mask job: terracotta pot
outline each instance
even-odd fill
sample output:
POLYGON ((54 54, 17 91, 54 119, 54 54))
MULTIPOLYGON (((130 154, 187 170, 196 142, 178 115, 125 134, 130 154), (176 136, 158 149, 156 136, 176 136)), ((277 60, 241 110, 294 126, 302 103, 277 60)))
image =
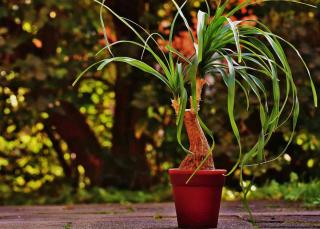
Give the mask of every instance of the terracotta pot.
POLYGON ((169 169, 170 180, 173 187, 173 191, 177 216, 178 226, 181 228, 216 228, 217 226, 220 206, 222 189, 225 179, 226 170, 199 170, 190 181, 186 185, 186 182, 193 172, 192 170, 169 169))

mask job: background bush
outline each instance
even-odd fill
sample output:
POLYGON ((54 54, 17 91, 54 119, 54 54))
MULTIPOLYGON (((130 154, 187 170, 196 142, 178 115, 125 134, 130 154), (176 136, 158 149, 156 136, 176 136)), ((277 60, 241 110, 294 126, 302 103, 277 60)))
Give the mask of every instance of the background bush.
MULTIPOLYGON (((0 9, 0 197, 1 203, 27 203, 25 195, 37 199, 42 192, 44 199, 40 203, 55 202, 68 202, 68 198, 59 198, 62 191, 71 196, 77 192, 85 196, 86 188, 95 187, 92 192, 107 192, 103 188, 131 189, 146 189, 158 184, 167 185, 167 169, 178 165, 184 154, 176 142, 175 118, 170 106, 169 96, 157 81, 144 76, 142 72, 123 65, 111 65, 103 72, 90 72, 74 89, 71 85, 76 76, 96 58, 95 53, 105 45, 99 19, 99 6, 90 0, 69 1, 39 0, 3 0, 0 9)), ((292 170, 297 174, 298 180, 308 182, 318 178, 320 171, 319 161, 320 143, 320 111, 313 108, 307 75, 293 53, 287 51, 292 66, 301 102, 301 113, 294 141, 284 155, 275 163, 244 172, 249 180, 254 178, 258 186, 272 180, 277 183, 289 182, 292 170)), ((319 93, 320 77, 320 11, 299 5, 275 2, 268 4, 249 7, 239 13, 236 18, 257 18, 265 22, 272 31, 293 43, 300 50, 310 69, 319 93)), ((203 102, 201 115, 215 133, 217 141, 215 163, 218 168, 230 169, 237 156, 237 148, 226 115, 226 91, 217 78, 213 87, 206 88, 207 99, 203 102)), ((151 31, 160 31, 164 36, 168 36, 168 24, 176 11, 170 1, 147 0, 110 1, 111 7, 120 14, 140 23, 151 31)), ((252 145, 257 136, 259 121, 257 106, 248 112, 238 109, 236 118, 243 136, 242 140, 245 147, 252 145)), ((133 34, 108 14, 104 13, 107 33, 111 41, 123 38, 134 38, 133 34)), ((291 129, 289 124, 276 132, 266 149, 270 156, 284 149, 291 129)), ((182 22, 175 37, 175 46, 185 52, 192 52, 182 22)), ((190 20, 194 23, 196 10, 205 6, 200 0, 190 0, 186 9, 190 20)), ((116 54, 127 53, 139 58, 142 51, 120 47, 113 50, 116 54)), ((238 170, 227 180, 227 187, 238 190, 238 170)), ((244 96, 239 90, 238 103, 244 103, 244 96)), ((319 5, 318 0, 307 2, 319 5)), ((110 199, 101 197, 102 202, 110 199)), ((214 10, 215 5, 213 0, 211 5, 214 10)), ((79 201, 87 199, 82 196, 79 201)), ((150 61, 147 55, 144 60, 150 61)), ((239 3, 235 0, 231 4, 239 3)), ((109 196, 105 194, 96 196, 109 196)))

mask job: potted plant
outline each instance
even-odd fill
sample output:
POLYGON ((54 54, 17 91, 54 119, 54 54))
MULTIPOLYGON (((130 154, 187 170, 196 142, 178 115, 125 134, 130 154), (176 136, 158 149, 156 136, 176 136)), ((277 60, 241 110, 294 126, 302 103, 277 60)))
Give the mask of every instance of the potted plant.
POLYGON ((177 9, 177 13, 172 21, 168 44, 166 46, 166 53, 160 48, 155 36, 164 40, 160 34, 150 33, 137 24, 119 15, 102 2, 95 0, 101 7, 106 9, 135 33, 139 41, 125 40, 120 40, 110 44, 106 36, 106 46, 99 51, 108 50, 110 54, 109 58, 103 59, 91 65, 80 74, 74 84, 88 71, 95 66, 99 72, 110 62, 122 62, 137 68, 159 79, 171 93, 171 104, 176 114, 177 136, 177 141, 187 154, 178 169, 169 169, 170 180, 172 184, 179 227, 216 227, 219 213, 221 193, 225 177, 233 172, 236 168, 240 168, 240 184, 244 191, 244 198, 249 188, 243 186, 242 169, 247 166, 257 166, 275 160, 283 154, 293 138, 299 112, 299 103, 296 88, 289 63, 281 44, 289 45, 297 54, 307 71, 310 81, 315 106, 317 106, 317 97, 315 87, 306 64, 294 46, 282 38, 274 34, 261 22, 254 20, 232 21, 231 17, 242 8, 255 3, 247 0, 227 11, 228 0, 218 5, 212 15, 208 3, 206 12, 198 11, 197 17, 196 36, 193 32, 182 11, 187 1, 180 6, 173 0, 172 1, 177 9), (227 104, 228 118, 239 148, 238 160, 229 172, 223 169, 216 169, 212 155, 215 145, 213 135, 199 116, 200 104, 202 97, 202 89, 207 83, 206 78, 209 74, 212 77, 222 77, 227 89, 227 104), (261 128, 256 144, 247 152, 242 151, 240 136, 234 114, 236 87, 240 88, 246 96, 248 109, 250 101, 249 93, 251 90, 259 105, 261 128), (274 131, 292 117, 292 132, 287 146, 280 155, 275 158, 267 159, 264 154, 264 148, 270 139, 274 131), (182 18, 194 44, 194 55, 186 57, 172 46, 173 35, 178 17, 182 18), (126 44, 140 47, 144 52, 148 52, 159 66, 159 70, 139 59, 135 59, 128 56, 113 56, 111 48, 120 44, 126 44), (189 142, 189 150, 181 142, 181 133, 185 126, 189 142), (284 109, 290 104, 289 114, 285 114, 284 109), (157 47, 157 51, 151 47, 150 41, 157 47), (266 83, 271 88, 267 92, 266 83), (206 136, 210 137, 210 144, 206 136))

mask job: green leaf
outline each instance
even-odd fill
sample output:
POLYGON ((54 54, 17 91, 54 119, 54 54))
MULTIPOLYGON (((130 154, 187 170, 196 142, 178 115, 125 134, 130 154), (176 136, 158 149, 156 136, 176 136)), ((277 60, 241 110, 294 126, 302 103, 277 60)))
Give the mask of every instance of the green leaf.
POLYGON ((190 60, 187 58, 181 53, 170 45, 168 45, 170 44, 166 45, 166 47, 170 52, 175 54, 183 60, 189 64, 192 64, 190 60))
MULTIPOLYGON (((179 12, 177 12, 171 24, 170 32, 169 37, 169 43, 170 47, 172 47, 172 43, 174 31, 175 26, 177 19, 179 15, 179 12)), ((169 60, 172 73, 174 70, 174 66, 172 52, 169 52, 169 60)), ((185 5, 187 2, 187 0, 181 5, 180 9, 181 8, 182 9, 185 5)))
POLYGON ((95 63, 92 64, 79 74, 76 79, 72 84, 72 86, 75 86, 80 79, 82 78, 85 73, 86 73, 91 69, 97 65, 102 63, 104 60, 100 60, 102 61, 99 61, 95 63))
POLYGON ((236 168, 240 162, 240 161, 242 157, 242 149, 241 144, 239 131, 237 125, 235 121, 234 113, 234 109, 235 89, 235 71, 234 66, 233 66, 231 57, 223 55, 228 63, 229 72, 227 84, 228 84, 228 95, 227 100, 228 114, 231 126, 234 134, 237 140, 239 148, 239 155, 237 163, 236 163, 228 174, 231 174, 236 168))
POLYGON ((112 58, 106 59, 98 66, 97 70, 101 70, 108 64, 112 62, 122 62, 128 64, 154 76, 161 80, 168 88, 172 89, 169 84, 165 77, 156 70, 150 66, 143 62, 139 60, 133 58, 127 57, 114 57, 112 58))
MULTIPOLYGON (((102 15, 103 11, 103 7, 101 4, 100 9, 100 21, 103 32, 104 37, 106 44, 106 46, 110 54, 113 56, 113 54, 109 46, 109 43, 108 38, 106 33, 106 29, 104 23, 103 17, 102 15)), ((102 3, 104 5, 105 0, 103 0, 102 3)))
POLYGON ((240 43, 239 32, 236 26, 238 24, 236 23, 231 21, 231 19, 227 18, 227 20, 233 33, 234 37, 234 39, 238 53, 238 62, 240 63, 242 58, 241 53, 240 43))
POLYGON ((187 104, 187 90, 186 92, 185 88, 181 88, 181 93, 179 101, 179 110, 177 118, 177 140, 179 144, 184 151, 188 153, 193 153, 184 147, 181 141, 181 136, 184 120, 184 116, 187 104))
POLYGON ((180 16, 183 20, 186 27, 188 31, 193 43, 195 42, 195 38, 194 38, 192 30, 188 22, 181 9, 183 7, 179 7, 179 5, 174 1, 176 0, 172 0, 172 1, 177 9, 180 16))
POLYGON ((203 12, 200 10, 199 9, 197 18, 198 20, 197 25, 197 29, 198 47, 197 52, 198 62, 199 64, 202 60, 202 54, 204 43, 204 36, 206 28, 206 25, 208 17, 207 13, 203 12))

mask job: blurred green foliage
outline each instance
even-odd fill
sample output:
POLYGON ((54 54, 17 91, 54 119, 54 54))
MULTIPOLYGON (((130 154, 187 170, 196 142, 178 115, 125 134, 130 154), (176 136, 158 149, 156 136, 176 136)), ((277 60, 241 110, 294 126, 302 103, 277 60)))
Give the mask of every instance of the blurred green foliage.
MULTIPOLYGON (((99 22, 99 7, 90 0, 69 1, 39 0, 3 0, 0 8, 0 203, 42 203, 128 201, 133 202, 156 201, 168 198, 167 188, 156 188, 150 190, 153 194, 138 192, 118 191, 108 187, 119 187, 118 182, 113 182, 113 178, 133 180, 139 173, 139 168, 150 175, 150 181, 143 177, 149 186, 162 182, 166 186, 168 180, 166 170, 178 165, 185 153, 177 146, 174 115, 167 95, 156 81, 141 77, 142 73, 128 67, 111 65, 102 73, 90 73, 73 89, 71 85, 77 74, 94 61, 95 54, 103 45, 103 35, 99 22), (122 98, 127 100, 126 107, 117 126, 114 126, 116 109, 122 98), (113 143, 117 140, 124 147, 124 151, 128 150, 128 155, 116 155, 113 143), (121 141, 112 137, 120 127, 119 123, 125 128, 121 141), (121 78, 125 78, 128 85, 124 85, 122 91, 117 90, 118 85, 122 83, 121 78), (129 143, 127 133, 134 132, 129 143), (144 160, 148 169, 138 163, 144 160), (102 179, 96 181, 95 173, 102 179), (122 121, 134 120, 133 124, 122 121), (130 91, 130 87, 135 88, 134 92, 130 91), (93 184, 95 188, 87 190, 93 184), (133 75, 134 80, 127 79, 133 75)), ((267 180, 271 181, 269 188, 262 189, 256 197, 273 196, 272 192, 279 193, 279 198, 293 199, 303 199, 309 202, 317 203, 316 195, 320 182, 312 181, 320 176, 320 113, 312 107, 312 101, 307 78, 302 66, 296 63, 295 53, 288 52, 289 59, 294 67, 294 76, 298 86, 299 97, 301 101, 301 114, 294 142, 283 157, 274 163, 244 171, 247 179, 251 179, 254 173, 256 182, 260 186, 267 180), (299 181, 289 180, 292 171, 299 175, 299 181), (305 185, 298 181, 311 182, 305 185)), ((247 11, 235 16, 240 18, 255 15, 269 25, 272 31, 293 43, 300 50, 310 69, 319 93, 320 81, 320 14, 318 10, 292 4, 272 3, 262 7, 249 7, 247 11)), ((207 99, 203 103, 202 116, 216 135, 217 142, 215 163, 218 168, 230 168, 236 159, 236 147, 226 115, 226 92, 223 88, 222 81, 218 79, 213 86, 205 89, 207 99)), ((171 20, 175 10, 170 1, 147 1, 138 0, 140 6, 138 21, 154 32, 160 30, 166 37, 166 23, 171 20)), ((244 136, 243 143, 247 148, 255 142, 257 135, 258 115, 256 108, 249 111, 237 110, 237 121, 244 136)), ((281 150, 285 146, 289 136, 290 126, 285 126, 279 129, 267 147, 267 152, 270 156, 281 150)), ((114 39, 121 34, 121 30, 109 15, 105 14, 108 35, 114 39)), ((199 0, 191 0, 187 8, 190 12, 189 20, 193 20, 194 10, 204 6, 199 0)), ((232 189, 238 189, 239 170, 227 179, 227 186, 232 189)), ((179 26, 176 36, 183 43, 183 26, 179 26)), ((111 1, 112 6, 121 9, 122 1, 111 1)), ((238 103, 245 103, 245 95, 239 92, 238 103)), ((139 188, 139 183, 131 187, 139 188)), ((318 0, 309 3, 319 4, 318 0)), ((124 50, 133 53, 137 50, 124 50)), ((131 188, 130 183, 124 188, 131 188)), ((119 48, 116 52, 124 51, 119 48)))
MULTIPOLYGON (((72 187, 67 184, 61 184, 58 190, 50 186, 46 187, 39 192, 27 193, 20 192, 16 193, 7 192, 5 197, 2 200, 2 204, 14 205, 21 204, 27 205, 42 204, 59 204, 94 203, 119 203, 130 206, 131 203, 161 202, 172 201, 172 192, 170 187, 166 185, 162 185, 154 186, 147 190, 138 190, 134 191, 111 188, 95 187, 88 189, 79 189, 77 193, 72 193, 72 187)), ((260 187, 253 185, 247 197, 251 200, 276 200, 297 201, 302 202, 305 206, 316 207, 320 206, 320 180, 313 180, 307 183, 299 182, 297 173, 291 173, 289 182, 282 183, 272 180, 260 187)), ((242 195, 243 194, 228 187, 223 187, 222 199, 230 201, 240 200, 242 195)))
POLYGON ((289 201, 301 201, 308 206, 320 206, 320 180, 313 180, 307 183, 299 182, 297 173, 290 173, 290 181, 282 184, 274 180, 270 182, 266 183, 265 187, 255 188, 249 195, 249 199, 261 199, 278 200, 283 199, 289 201))

